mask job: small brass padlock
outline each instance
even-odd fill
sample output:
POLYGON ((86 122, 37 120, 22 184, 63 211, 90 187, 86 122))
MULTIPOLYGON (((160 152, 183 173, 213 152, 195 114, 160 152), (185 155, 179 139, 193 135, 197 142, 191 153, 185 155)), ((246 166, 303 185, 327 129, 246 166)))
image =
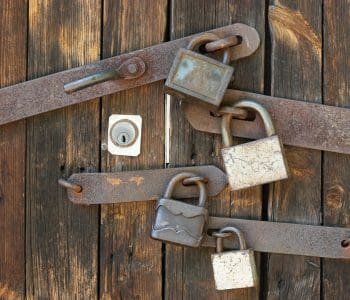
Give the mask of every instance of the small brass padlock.
POLYGON ((279 180, 288 178, 288 168, 284 152, 283 145, 280 141, 279 137, 276 135, 274 126, 270 115, 266 109, 258 103, 250 100, 241 100, 232 106, 238 108, 252 109, 259 114, 262 118, 267 136, 266 138, 260 139, 255 141, 233 146, 233 140, 231 131, 232 115, 226 112, 222 117, 222 132, 224 148, 221 151, 229 183, 232 190, 238 190, 279 180))
POLYGON ((216 290, 222 290, 243 288, 247 288, 256 286, 258 282, 258 277, 256 269, 254 253, 252 249, 247 249, 246 242, 241 231, 234 227, 226 227, 217 232, 212 233, 216 238, 217 247, 216 248, 217 253, 211 255, 212 264, 214 273, 215 284, 216 290), (239 237, 240 250, 223 251, 223 239, 233 235, 231 234, 235 234, 239 237))
POLYGON ((152 238, 185 246, 196 247, 200 246, 208 216, 207 208, 205 208, 207 195, 206 186, 196 174, 187 172, 183 172, 176 175, 171 179, 168 185, 164 196, 157 201, 155 221, 152 228, 151 235, 152 238), (172 194, 176 184, 183 182, 186 178, 195 179, 194 182, 199 188, 200 192, 198 206, 189 204, 176 200, 172 199, 172 194))
POLYGON ((212 33, 206 33, 194 38, 189 44, 187 49, 182 48, 178 51, 166 81, 164 91, 169 94, 181 99, 186 99, 215 108, 219 106, 223 98, 225 92, 232 77, 234 69, 227 64, 230 62, 230 52, 229 48, 225 48, 222 63, 199 53, 192 51, 196 46, 200 46, 208 42, 219 40, 218 36, 212 33))

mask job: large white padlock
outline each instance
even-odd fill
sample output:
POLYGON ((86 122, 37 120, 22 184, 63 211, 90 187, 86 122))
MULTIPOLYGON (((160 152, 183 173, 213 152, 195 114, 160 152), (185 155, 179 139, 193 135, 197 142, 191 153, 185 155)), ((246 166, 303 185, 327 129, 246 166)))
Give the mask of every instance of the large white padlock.
POLYGON ((262 139, 234 146, 231 129, 232 121, 232 114, 228 113, 223 113, 221 128, 224 148, 221 151, 228 179, 229 184, 232 190, 238 190, 250 187, 288 178, 288 169, 283 147, 283 145, 277 135, 269 112, 260 104, 251 100, 242 100, 235 103, 233 107, 253 110, 260 115, 263 121, 267 137, 262 139))
POLYGON ((217 245, 216 249, 217 253, 211 255, 213 269, 215 282, 215 286, 217 290, 222 290, 243 288, 247 288, 256 286, 258 282, 258 277, 256 269, 254 254, 253 249, 247 249, 246 242, 242 232, 238 229, 234 227, 226 227, 217 232, 212 233, 216 238, 217 245), (232 236, 232 234, 236 234, 239 238, 240 250, 223 251, 223 239, 232 236))

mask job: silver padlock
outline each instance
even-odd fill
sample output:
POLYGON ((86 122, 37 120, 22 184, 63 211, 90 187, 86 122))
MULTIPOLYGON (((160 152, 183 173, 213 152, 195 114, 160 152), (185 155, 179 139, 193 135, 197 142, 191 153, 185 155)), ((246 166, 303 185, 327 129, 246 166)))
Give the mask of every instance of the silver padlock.
POLYGON ((211 255, 211 259, 213 268, 215 283, 216 290, 222 290, 244 288, 255 287, 258 283, 258 278, 255 261, 254 252, 252 249, 247 249, 246 242, 242 232, 238 229, 234 227, 226 227, 217 232, 212 233, 216 238, 217 247, 216 248, 217 253, 211 255), (233 235, 231 234, 236 234, 239 240, 240 248, 239 250, 223 251, 223 240, 233 235))
POLYGON ((250 187, 288 178, 288 168, 284 152, 283 145, 276 133, 270 114, 263 106, 256 102, 251 100, 241 100, 233 105, 234 108, 240 108, 253 110, 260 115, 263 121, 267 137, 255 141, 233 146, 233 139, 231 130, 232 116, 230 113, 224 113, 222 117, 222 124, 221 124, 223 143, 224 147, 221 151, 229 183, 232 190, 238 190, 250 187))
POLYGON ((212 108, 216 108, 220 105, 228 85, 231 80, 234 69, 228 65, 231 56, 229 47, 223 50, 223 61, 221 62, 214 59, 193 51, 195 47, 200 46, 206 43, 221 39, 213 33, 205 33, 193 39, 189 44, 187 49, 181 48, 178 52, 171 68, 167 79, 165 83, 164 91, 168 94, 172 95, 180 99, 184 99, 194 101, 199 104, 204 104, 212 108))

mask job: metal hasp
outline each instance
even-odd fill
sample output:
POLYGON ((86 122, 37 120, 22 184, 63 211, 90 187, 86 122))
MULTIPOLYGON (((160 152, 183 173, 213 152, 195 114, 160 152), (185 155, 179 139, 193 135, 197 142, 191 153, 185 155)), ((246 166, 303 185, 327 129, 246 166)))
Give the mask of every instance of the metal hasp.
MULTIPOLYGON (((350 228, 331 227, 285 223, 236 219, 231 218, 209 217, 208 225, 208 229, 216 231, 227 226, 232 226, 237 228, 242 231, 245 237, 248 247, 255 251, 273 253, 310 256, 330 258, 343 258, 350 259, 350 244, 345 244, 350 237, 350 228)), ((207 235, 205 240, 203 241, 202 246, 211 247, 216 247, 216 241, 215 237, 207 235)), ((238 249, 238 244, 229 239, 224 240, 225 248, 238 249)))
MULTIPOLYGON (((239 100, 250 99, 262 104, 267 109, 271 116, 275 127, 283 144, 296 146, 320 150, 350 154, 350 109, 330 106, 286 99, 268 96, 236 90, 227 90, 223 102, 223 106, 230 106, 239 100)), ((210 110, 197 105, 192 105, 188 103, 183 103, 182 107, 187 119, 196 130, 213 133, 221 134, 221 118, 212 115, 210 110)), ((266 136, 261 118, 257 115, 254 121, 239 120, 235 119, 232 123, 232 134, 235 136, 253 139, 258 139, 266 136)))
POLYGON ((208 216, 208 212, 206 208, 207 196, 206 185, 201 178, 198 178, 198 174, 187 172, 183 172, 175 175, 170 181, 163 196, 158 199, 155 210, 155 219, 152 227, 151 236, 154 239, 170 243, 191 247, 199 247, 204 236, 204 231, 208 216), (197 178, 194 182, 199 190, 199 196, 198 203, 195 205, 184 202, 173 198, 173 193, 176 187, 182 184, 184 179, 192 179, 197 178))
MULTIPOLYGON (((177 174, 183 172, 190 172, 206 179, 207 183, 206 185, 208 196, 214 196, 220 193, 227 185, 227 181, 225 173, 217 167, 208 165, 210 166, 203 166, 176 168, 145 170, 117 172, 118 173, 79 173, 71 175, 69 179, 64 181, 70 184, 81 188, 80 192, 67 186, 67 184, 63 185, 67 190, 69 200, 77 204, 83 204, 87 205, 94 204, 107 204, 138 201, 155 200, 162 196, 171 178, 177 174)), ((194 185, 186 186, 179 184, 174 191, 173 197, 178 199, 199 197, 199 191, 194 185)), ((183 184, 194 184, 189 180, 185 180, 183 184)))
MULTIPOLYGON (((0 89, 0 125, 38 114, 79 103, 117 92, 165 79, 168 75, 171 66, 176 54, 180 48, 186 48, 191 40, 202 33, 198 33, 190 36, 106 59, 87 65, 54 74, 0 89), (135 79, 130 80, 126 78, 118 80, 109 80, 114 78, 114 73, 99 73, 114 70, 118 70, 123 63, 126 63, 126 70, 130 65, 128 61, 136 58, 142 60, 147 67, 143 75, 135 79), (65 84, 68 94, 64 89, 65 84), (100 83, 97 83, 101 81, 108 80, 100 83)), ((256 30, 249 26, 238 23, 208 31, 222 38, 237 36, 241 38, 240 44, 231 48, 231 59, 236 60, 250 55, 255 52, 259 45, 259 36, 256 30)), ((130 73, 130 69, 126 72, 130 73)))

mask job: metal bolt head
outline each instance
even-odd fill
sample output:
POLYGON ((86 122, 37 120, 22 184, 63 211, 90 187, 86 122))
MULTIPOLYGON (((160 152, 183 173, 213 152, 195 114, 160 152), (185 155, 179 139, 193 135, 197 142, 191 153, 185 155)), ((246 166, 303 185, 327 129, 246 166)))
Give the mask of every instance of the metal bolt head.
POLYGON ((132 63, 128 65, 127 68, 130 74, 134 74, 137 73, 138 69, 137 65, 133 63, 132 63))

